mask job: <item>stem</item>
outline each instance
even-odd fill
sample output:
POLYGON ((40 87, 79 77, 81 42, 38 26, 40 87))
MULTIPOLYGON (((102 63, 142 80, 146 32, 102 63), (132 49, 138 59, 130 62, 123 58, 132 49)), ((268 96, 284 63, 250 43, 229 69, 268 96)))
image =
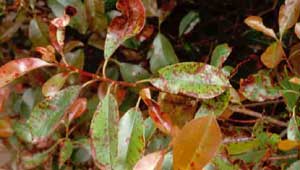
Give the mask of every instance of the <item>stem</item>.
POLYGON ((60 53, 60 54, 62 58, 62 60, 65 65, 69 65, 67 61, 66 60, 65 56, 63 52, 60 53))
POLYGON ((254 107, 264 105, 270 104, 274 104, 284 102, 284 100, 282 99, 277 99, 279 100, 268 101, 256 103, 243 104, 244 107, 254 107))
POLYGON ((140 104, 141 99, 140 95, 136 104, 135 108, 138 109, 140 104))
POLYGON ((229 106, 229 109, 235 112, 241 113, 246 115, 255 117, 263 119, 269 122, 277 125, 283 127, 287 127, 287 123, 281 121, 268 116, 265 116, 258 112, 253 111, 239 106, 229 106))
POLYGON ((292 155, 287 155, 277 156, 271 157, 267 160, 273 161, 284 160, 288 159, 297 158, 298 156, 298 154, 290 154, 292 155))
POLYGON ((106 68, 108 63, 108 59, 105 59, 104 64, 102 68, 102 74, 105 79, 106 77, 106 68))

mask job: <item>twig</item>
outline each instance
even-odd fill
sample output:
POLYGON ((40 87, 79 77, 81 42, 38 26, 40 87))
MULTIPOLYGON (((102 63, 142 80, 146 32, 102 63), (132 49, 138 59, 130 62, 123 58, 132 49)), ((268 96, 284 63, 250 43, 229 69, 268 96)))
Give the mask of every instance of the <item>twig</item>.
POLYGON ((290 155, 276 156, 268 158, 268 160, 273 161, 282 160, 296 158, 298 157, 298 154, 292 154, 290 155))
POLYGON ((249 141, 254 139, 250 137, 241 137, 239 138, 226 138, 223 140, 223 144, 236 143, 240 142, 244 142, 249 141))
POLYGON ((284 102, 284 99, 277 99, 279 100, 275 100, 262 102, 255 103, 243 104, 244 107, 254 107, 264 105, 270 104, 274 104, 284 102))
POLYGON ((246 115, 255 117, 263 119, 271 123, 275 124, 279 126, 286 127, 287 125, 287 123, 281 121, 268 116, 264 116, 264 115, 258 112, 250 110, 240 106, 229 106, 229 109, 235 112, 241 113, 246 115))

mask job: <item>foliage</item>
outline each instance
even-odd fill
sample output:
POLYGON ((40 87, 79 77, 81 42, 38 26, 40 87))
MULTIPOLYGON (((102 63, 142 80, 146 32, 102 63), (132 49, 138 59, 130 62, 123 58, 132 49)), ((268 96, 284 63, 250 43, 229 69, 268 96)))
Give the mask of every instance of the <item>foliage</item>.
POLYGON ((269 0, 242 1, 237 4, 233 0, 201 2, 194 0, 164 0, 160 1, 146 0, 7 0, 0 3, 0 157, 0 169, 50 169, 54 170, 81 169, 122 170, 204 170, 271 169, 299 169, 300 133, 299 129, 300 95, 300 21, 300 0, 276 0, 272 7, 269 0), (267 7, 264 11, 258 6, 267 7))

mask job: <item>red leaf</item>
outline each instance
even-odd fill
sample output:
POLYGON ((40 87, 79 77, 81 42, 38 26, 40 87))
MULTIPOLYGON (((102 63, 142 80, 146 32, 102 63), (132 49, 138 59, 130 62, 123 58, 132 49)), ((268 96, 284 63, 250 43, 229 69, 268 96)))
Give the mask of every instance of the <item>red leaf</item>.
POLYGON ((117 17, 113 19, 109 26, 105 44, 105 50, 104 54, 105 58, 109 58, 115 51, 118 47, 121 44, 127 39, 136 35, 143 29, 145 22, 145 9, 141 0, 119 0, 116 5, 116 7, 120 12, 121 10, 122 15, 117 17))
POLYGON ((69 121, 70 121, 79 117, 86 111, 87 105, 87 99, 85 98, 78 98, 78 100, 77 98, 69 108, 68 113, 69 118, 68 116, 69 121))
POLYGON ((28 72, 41 67, 50 66, 52 65, 40 59, 36 58, 23 58, 21 59, 17 59, 9 62, 0 67, 0 88, 3 87, 11 82, 16 79, 22 76, 28 72))
POLYGON ((5 102, 9 96, 10 95, 10 91, 11 91, 9 87, 2 87, 4 88, 0 88, 0 113, 3 112, 4 108, 5 102))

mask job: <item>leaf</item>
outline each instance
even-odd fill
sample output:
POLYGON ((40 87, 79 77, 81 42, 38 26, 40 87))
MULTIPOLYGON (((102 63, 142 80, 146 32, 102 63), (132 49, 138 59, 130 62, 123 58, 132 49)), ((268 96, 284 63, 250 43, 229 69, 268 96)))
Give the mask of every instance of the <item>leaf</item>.
POLYGON ((144 133, 144 129, 142 115, 141 110, 134 108, 129 109, 120 120, 119 124, 118 141, 118 166, 123 170, 131 170, 133 167, 143 154, 145 143, 144 133))
POLYGON ((267 48, 261 56, 261 60, 264 65, 269 68, 274 68, 282 61, 284 56, 285 56, 285 53, 280 42, 274 42, 267 48))
POLYGON ((46 23, 42 22, 40 18, 38 17, 31 19, 30 23, 29 24, 28 36, 31 41, 34 45, 35 46, 44 46, 49 44, 47 37, 48 37, 48 27, 46 23))
POLYGON ((300 39, 300 22, 296 24, 295 27, 295 32, 296 36, 300 39))
POLYGON ((66 139, 62 145, 59 153, 59 167, 63 167, 61 166, 70 158, 73 151, 73 145, 71 141, 69 140, 71 139, 66 139))
POLYGON ((17 137, 23 141, 29 143, 33 142, 32 141, 32 135, 30 130, 28 126, 25 124, 17 122, 17 123, 14 124, 13 128, 17 137))
POLYGON ((245 23, 246 24, 253 29, 254 29, 263 33, 268 36, 273 37, 271 38, 277 39, 276 35, 273 29, 266 27, 263 23, 263 19, 261 17, 257 16, 251 16, 247 17, 244 21, 245 23))
POLYGON ((34 49, 42 55, 41 59, 42 57, 42 61, 43 60, 50 63, 57 63, 57 61, 55 55, 55 49, 50 45, 49 45, 45 47, 37 47, 34 49))
POLYGON ((9 117, 3 117, 5 118, 1 118, 0 121, 0 138, 7 138, 13 135, 14 132, 11 124, 11 119, 10 121, 9 117))
POLYGON ((145 133, 144 131, 145 137, 145 141, 149 141, 151 137, 152 137, 156 130, 156 127, 152 119, 150 118, 152 117, 147 117, 149 118, 145 119, 143 123, 144 123, 144 127, 145 133))
POLYGON ((69 122, 74 119, 78 118, 86 111, 87 107, 87 99, 85 98, 79 98, 75 100, 69 107, 67 111, 68 115, 68 118, 69 122))
POLYGON ((293 77, 288 81, 294 84, 300 85, 300 78, 297 77, 293 77))
POLYGON ((300 160, 294 162, 286 169, 289 170, 296 170, 300 169, 300 160))
POLYGON ((145 13, 145 9, 141 0, 118 0, 116 7, 120 12, 121 10, 122 15, 114 18, 111 22, 108 28, 108 32, 106 37, 104 54, 105 58, 109 58, 123 42, 127 39, 136 35, 143 29, 145 22, 146 15, 145 13))
POLYGON ((84 61, 85 57, 83 49, 78 49, 78 50, 65 54, 65 58, 68 64, 80 69, 83 69, 84 65, 84 61))
POLYGON ((51 156, 48 150, 47 151, 35 153, 34 154, 30 154, 21 156, 21 158, 22 164, 25 169, 31 169, 35 168, 40 165, 47 161, 50 157, 51 156))
POLYGON ((259 140, 255 139, 248 141, 244 141, 235 143, 231 143, 227 145, 226 144, 226 149, 229 155, 237 155, 249 152, 257 149, 260 145, 259 140))
POLYGON ((220 116, 225 111, 229 104, 230 98, 230 93, 228 89, 227 91, 220 95, 215 98, 206 100, 203 101, 195 116, 196 118, 201 117, 207 115, 211 115, 220 116))
POLYGON ((150 57, 150 69, 152 73, 157 73, 158 70, 166 66, 173 64, 180 62, 179 61, 173 48, 171 43, 169 41, 163 34, 159 33, 158 33, 153 42, 153 46, 151 50, 147 53, 149 59, 150 57))
POLYGON ((172 170, 173 168, 173 153, 172 152, 168 152, 164 157, 163 165, 162 166, 162 170, 172 170))
POLYGON ((300 134, 299 127, 297 122, 296 117, 297 116, 293 115, 288 124, 287 133, 287 138, 290 140, 296 141, 300 141, 300 134))
POLYGON ((48 137, 58 126, 60 122, 64 115, 64 113, 68 106, 76 99, 79 94, 80 88, 81 90, 80 86, 70 86, 57 93, 56 95, 50 98, 47 98, 42 101, 34 107, 26 124, 30 127, 33 138, 33 143, 36 143, 48 137))
POLYGON ((191 11, 183 17, 180 22, 179 29, 179 37, 180 37, 184 34, 186 34, 190 32, 200 21, 199 13, 198 13, 194 11, 191 11))
POLYGON ((292 65, 295 72, 299 75, 300 73, 300 63, 299 65, 300 59, 300 43, 298 43, 294 45, 290 48, 289 57, 289 61, 292 65))
POLYGON ((295 107, 299 97, 300 97, 300 94, 298 92, 300 89, 300 85, 295 84, 289 81, 290 79, 291 78, 287 77, 280 81, 280 85, 282 89, 281 92, 285 102, 288 110, 291 111, 293 111, 294 106, 295 107))
POLYGON ((95 162, 98 167, 103 169, 112 170, 116 162, 117 155, 118 141, 118 114, 119 116, 118 109, 118 105, 115 99, 112 94, 107 94, 100 104, 98 106, 92 120, 90 128, 91 139, 92 155, 95 162))
POLYGON ((218 67, 216 68, 221 68, 223 64, 227 59, 231 53, 232 52, 232 48, 227 45, 229 44, 221 44, 217 46, 216 46, 212 54, 211 60, 210 64, 213 66, 218 67))
POLYGON ((300 1, 298 0, 285 0, 285 4, 280 7, 279 15, 278 20, 279 25, 280 37, 282 37, 285 32, 289 29, 294 26, 294 25, 297 21, 299 17, 300 13, 300 1))
POLYGON ((298 141, 288 140, 283 140, 278 143, 278 148, 283 151, 288 151, 294 149, 294 148, 299 147, 299 143, 298 141))
POLYGON ((144 7, 146 8, 146 13, 148 17, 157 16, 158 16, 158 6, 157 1, 149 0, 143 0, 144 7))
POLYGON ((12 159, 14 155, 12 151, 13 150, 8 149, 3 143, 3 141, 1 141, 0 144, 0 167, 3 167, 8 164, 11 164, 12 159))
POLYGON ((173 155, 174 169, 178 170, 193 169, 197 170, 202 168, 214 157, 218 150, 222 142, 222 135, 219 127, 214 115, 208 115, 203 117, 195 119, 186 124, 174 139, 173 144, 173 155))
POLYGON ((64 73, 59 73, 53 76, 44 83, 42 87, 42 92, 45 97, 51 97, 55 95, 64 85, 70 74, 67 72, 62 72, 64 73))
POLYGON ((139 80, 145 79, 149 77, 150 77, 150 75, 148 71, 141 66, 140 65, 136 65, 128 63, 120 63, 120 71, 123 79, 128 82, 135 82, 139 80))
POLYGON ((84 163, 90 160, 92 156, 91 157, 91 153, 90 140, 87 138, 81 138, 79 139, 72 142, 74 142, 74 146, 73 151, 71 158, 72 162, 76 163, 76 164, 80 163, 84 163), (76 146, 75 143, 80 144, 76 146))
POLYGON ((103 0, 88 0, 84 1, 87 14, 87 20, 91 22, 88 22, 93 31, 103 31, 106 29, 107 25, 107 18, 105 14, 105 4, 103 0))
POLYGON ((4 111, 6 102, 7 102, 7 98, 8 99, 11 92, 11 89, 7 86, 5 87, 0 88, 0 113, 2 113, 4 111))
POLYGON ((145 156, 141 159, 138 162, 134 167, 133 170, 160 170, 162 166, 164 156, 165 152, 164 150, 160 151, 159 151, 151 153, 145 156))
POLYGON ((250 75, 245 79, 240 79, 240 87, 239 92, 246 98, 251 101, 255 101, 260 102, 267 100, 272 100, 280 97, 281 95, 279 89, 276 88, 273 84, 269 72, 265 70, 260 70, 258 73, 250 75))
POLYGON ((159 70, 160 78, 152 79, 151 82, 155 87, 163 91, 173 94, 181 94, 196 98, 203 99, 208 99, 213 98, 221 94, 230 87, 229 81, 226 77, 221 71, 214 67, 203 63, 191 62, 184 62, 165 67, 159 70))
POLYGON ((38 68, 47 66, 51 66, 52 65, 40 59, 36 58, 20 58, 22 59, 17 59, 9 62, 5 64, 0 67, 0 89, 14 80, 33 70, 38 68))

